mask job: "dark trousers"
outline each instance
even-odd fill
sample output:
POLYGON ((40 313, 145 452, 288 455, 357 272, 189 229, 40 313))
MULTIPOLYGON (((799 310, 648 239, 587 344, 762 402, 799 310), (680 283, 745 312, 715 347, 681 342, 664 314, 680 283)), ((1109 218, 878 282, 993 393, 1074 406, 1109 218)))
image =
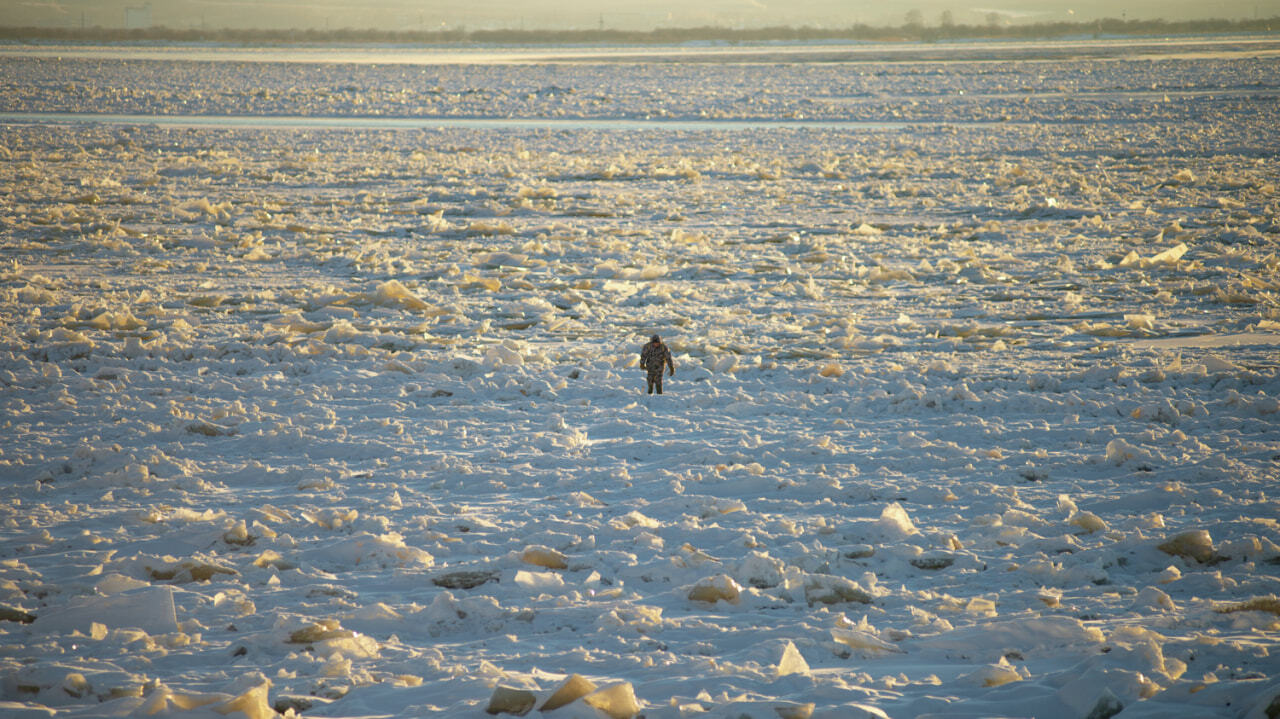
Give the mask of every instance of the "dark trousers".
POLYGON ((652 394, 656 391, 657 394, 663 394, 662 383, 662 371, 660 370, 656 372, 651 371, 647 373, 647 393, 652 394))

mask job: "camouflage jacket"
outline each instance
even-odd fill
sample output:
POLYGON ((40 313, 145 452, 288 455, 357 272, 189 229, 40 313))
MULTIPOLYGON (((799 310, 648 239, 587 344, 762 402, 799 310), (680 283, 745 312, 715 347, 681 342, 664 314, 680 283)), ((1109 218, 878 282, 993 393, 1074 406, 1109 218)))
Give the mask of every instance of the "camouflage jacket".
POLYGON ((671 352, 663 342, 655 343, 651 342, 644 345, 640 358, 640 366, 650 373, 661 373, 665 365, 674 373, 674 365, 671 352))

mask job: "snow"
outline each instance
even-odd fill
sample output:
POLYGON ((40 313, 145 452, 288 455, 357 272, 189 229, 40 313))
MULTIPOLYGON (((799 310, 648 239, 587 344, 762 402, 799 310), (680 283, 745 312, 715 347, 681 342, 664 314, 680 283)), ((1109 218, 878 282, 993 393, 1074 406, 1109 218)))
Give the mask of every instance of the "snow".
POLYGON ((1277 144, 1278 57, 1272 52, 1206 54, 1190 39, 1144 58, 744 63, 220 63, 5 53, 0 112, 242 113, 247 121, 186 127, 147 122, 12 121, 0 129, 0 711, 6 716, 515 716, 583 717, 1272 716, 1280 698, 1280 424, 1277 144), (656 331, 672 346, 677 369, 661 397, 644 395, 638 349, 656 331), (343 126, 257 126, 253 117, 347 117, 343 126), (829 121, 911 121, 886 127, 786 125, 793 112, 829 121), (522 125, 430 127, 431 117, 529 120, 522 125), (411 127, 361 126, 362 116, 416 119, 411 127))

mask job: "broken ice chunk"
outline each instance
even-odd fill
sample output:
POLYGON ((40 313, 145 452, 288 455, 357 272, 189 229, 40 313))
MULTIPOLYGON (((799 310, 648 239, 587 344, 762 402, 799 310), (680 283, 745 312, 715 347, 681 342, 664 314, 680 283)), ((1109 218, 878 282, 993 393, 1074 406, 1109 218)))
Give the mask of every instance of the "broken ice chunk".
POLYGON ((521 559, 524 563, 551 569, 563 570, 568 567, 565 555, 548 547, 540 545, 533 545, 526 548, 521 555, 521 559))
POLYGON ((574 674, 567 677, 545 702, 539 707, 539 711, 544 712, 552 711, 567 705, 596 690, 596 685, 581 675, 574 674))
POLYGON ((532 591, 544 591, 558 589, 565 587, 563 578, 559 575, 552 572, 532 572, 520 570, 516 572, 513 581, 516 585, 532 591))
POLYGON ((596 691, 583 697, 583 702, 606 714, 612 719, 629 719, 639 713, 640 709, 632 685, 628 682, 622 682, 596 691))
POLYGON ((875 526, 888 536, 900 539, 917 533, 918 531, 905 510, 899 503, 894 502, 884 508, 879 519, 875 522, 875 526))
POLYGON ((306 644, 308 650, 317 656, 329 658, 338 657, 337 662, 354 658, 368 658, 378 656, 379 646, 376 640, 342 627, 337 619, 323 619, 291 631, 285 642, 295 644, 306 644))
MULTIPOLYGON (((504 267, 522 267, 529 261, 528 255, 508 252, 495 251, 478 255, 475 259, 475 265, 482 268, 493 269, 504 267)), ((483 223, 473 223, 472 228, 483 223)))
POLYGON ((1090 512, 1085 511, 1081 512, 1077 512, 1068 519, 1068 523, 1077 526, 1085 533, 1092 533, 1100 531, 1105 531, 1109 528, 1104 520, 1090 512))
POLYGON ((1273 595, 1257 597, 1244 601, 1230 604, 1215 608, 1215 611, 1222 614, 1253 611, 1269 613, 1280 617, 1280 600, 1273 595))
POLYGON ((780 677, 795 674, 807 676, 810 672, 810 667, 793 643, 788 640, 783 647, 782 654, 776 665, 776 676, 780 677))
POLYGON ((844 374, 844 370, 838 363, 830 363, 825 365, 820 369, 819 374, 821 377, 836 378, 840 377, 844 374))
POLYGON ((1206 372, 1214 374, 1230 374, 1240 372, 1243 368, 1235 363, 1214 355, 1207 355, 1203 362, 1206 372))
POLYGON ((688 596, 690 600, 710 603, 714 604, 719 601, 723 601, 734 604, 739 603, 742 587, 735 580, 725 574, 720 574, 699 580, 690 590, 688 596))
POLYGON ((751 551, 747 557, 738 564, 734 574, 735 578, 750 586, 758 588, 768 588, 777 586, 783 583, 786 566, 781 560, 770 556, 766 553, 751 551))
POLYGON ((331 571, 345 571, 372 566, 387 568, 392 567, 431 567, 434 563, 434 557, 426 551, 406 545, 402 538, 394 533, 374 536, 365 531, 327 543, 316 543, 314 547, 301 554, 304 563, 331 571))
POLYGON ((492 346, 485 352, 484 359, 487 366, 495 368, 506 366, 519 366, 524 364, 524 358, 519 349, 513 342, 508 341, 492 346))
POLYGON ((830 630, 832 639, 838 643, 860 651, 898 653, 902 650, 876 636, 868 631, 852 627, 837 627, 830 630))
POLYGON ((236 427, 219 424, 203 420, 197 420, 187 424, 185 428, 187 432, 211 437, 234 436, 238 431, 236 427))
POLYGON ((775 711, 781 719, 809 719, 812 715, 816 704, 810 703, 793 704, 777 706, 773 707, 775 711))
POLYGON ((1130 329, 1136 329, 1155 330, 1155 319, 1152 314, 1125 314, 1124 318, 1127 324, 1130 329))
POLYGON ((1199 563, 1205 563, 1210 561, 1214 558, 1215 554, 1212 538, 1207 530, 1200 529, 1182 533, 1159 545, 1158 549, 1167 554, 1193 560, 1199 563))
POLYGON ((806 600, 811 606, 818 603, 825 604, 856 603, 869 604, 872 600, 871 595, 862 589, 853 581, 843 577, 828 575, 814 574, 806 578, 805 591, 806 600))
POLYGON ((206 582, 219 575, 234 576, 238 574, 235 570, 214 563, 201 560, 185 560, 179 561, 169 557, 162 566, 155 567, 147 566, 147 570, 152 579, 160 581, 172 581, 176 583, 206 582))
POLYGON ((291 643, 311 643, 336 638, 348 638, 354 636, 354 633, 341 627, 338 621, 334 619, 323 619, 291 632, 287 641, 291 643))
POLYGON ((103 575, 95 584, 94 589, 99 593, 105 595, 112 595, 149 586, 147 582, 135 579, 114 572, 103 575))
POLYGON ((31 626, 36 630, 55 633, 66 633, 76 630, 89 632, 94 622, 113 628, 135 628, 151 634, 163 634, 181 631, 177 621, 172 587, 163 586, 127 591, 107 597, 90 597, 72 601, 64 608, 41 614, 31 626))
POLYGON ((959 678, 962 681, 986 687, 996 687, 1013 682, 1020 681, 1024 678, 1015 667, 1010 664, 1007 659, 1002 657, 998 664, 989 664, 959 678))
POLYGON ((1105 459, 1108 463, 1119 465, 1135 460, 1145 462, 1155 461, 1154 455, 1146 450, 1131 444, 1122 438, 1115 438, 1107 444, 1105 452, 1105 459))
POLYGON ((536 703, 536 695, 529 691, 500 686, 496 687, 485 710, 489 714, 511 714, 522 716, 528 713, 536 703))
POLYGON ((0 605, 0 621, 6 621, 19 622, 24 624, 28 624, 32 623, 36 620, 36 616, 22 610, 2 605, 0 605))
POLYGON ((994 617, 998 614, 996 604, 993 600, 982 597, 972 597, 963 609, 968 613, 986 617, 994 617))
POLYGON ((637 511, 632 511, 623 516, 611 519, 609 523, 610 527, 620 531, 637 527, 649 529, 657 528, 661 526, 659 522, 642 514, 637 511))
POLYGON ((278 552, 269 549, 263 551, 257 558, 252 561, 253 565, 260 568, 273 568, 279 571, 285 571, 296 568, 296 564, 283 558, 278 552))
POLYGON ((1131 609, 1149 609, 1173 611, 1177 611, 1177 606, 1169 595, 1160 589, 1149 586, 1139 592, 1131 605, 1131 609))
POLYGON ((1118 263, 1119 267, 1145 269, 1150 269, 1165 266, 1174 266, 1190 250, 1185 243, 1180 243, 1145 259, 1132 250, 1123 257, 1118 263))
POLYGON ((378 285, 371 299, 374 303, 381 306, 396 307, 422 312, 434 315, 445 312, 418 297, 400 282, 394 279, 378 285))

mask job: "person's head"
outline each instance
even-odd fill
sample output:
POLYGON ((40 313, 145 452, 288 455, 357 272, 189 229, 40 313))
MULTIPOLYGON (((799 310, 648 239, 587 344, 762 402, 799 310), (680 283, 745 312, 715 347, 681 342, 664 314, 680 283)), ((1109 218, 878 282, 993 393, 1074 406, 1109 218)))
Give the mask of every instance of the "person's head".
POLYGON ((650 337, 650 342, 656 344, 661 342, 659 335, 655 334, 650 337))

